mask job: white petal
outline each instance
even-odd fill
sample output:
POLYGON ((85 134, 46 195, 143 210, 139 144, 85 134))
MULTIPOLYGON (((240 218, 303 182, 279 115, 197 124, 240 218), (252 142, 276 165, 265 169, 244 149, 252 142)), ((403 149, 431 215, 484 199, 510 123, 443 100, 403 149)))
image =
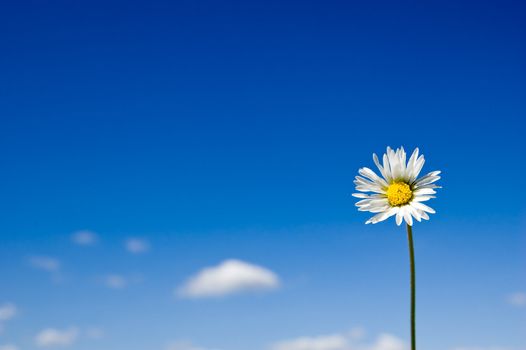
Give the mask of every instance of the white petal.
POLYGON ((385 194, 385 192, 384 190, 373 187, 361 186, 356 186, 356 190, 358 191, 365 192, 372 192, 380 194, 385 194))
POLYGON ((413 192, 414 195, 429 195, 436 194, 436 191, 431 188, 425 187, 423 188, 419 188, 414 191, 413 192))
POLYGON ((419 212, 423 219, 428 220, 429 220, 429 217, 427 213, 423 211, 419 211, 419 212))
POLYGON ((384 211, 385 211, 391 208, 388 204, 383 205, 379 204, 370 206, 367 207, 363 207, 359 209, 364 209, 367 211, 374 213, 378 213, 384 211))
POLYGON ((383 178, 387 180, 388 179, 388 175, 384 168, 383 167, 380 163, 377 155, 373 153, 373 160, 375 164, 379 170, 383 177, 383 178))
POLYGON ((375 183, 385 187, 389 186, 388 185, 386 181, 378 176, 375 172, 370 169, 366 167, 359 169, 359 174, 369 179, 375 183))
POLYGON ((439 180, 440 180, 441 177, 439 176, 431 176, 433 177, 428 177, 425 179, 419 182, 414 184, 414 188, 416 189, 422 187, 426 185, 431 184, 439 180))
POLYGON ((421 216, 418 210, 413 207, 412 205, 408 205, 407 208, 407 209, 410 213, 416 220, 420 222, 422 217, 421 216))
POLYGON ((406 153, 403 147, 399 148, 401 149, 397 149, 398 159, 399 157, 400 171, 400 176, 405 179, 406 177, 406 153))
POLYGON ((434 171, 427 174, 419 179, 418 179, 412 184, 416 187, 423 186, 423 185, 437 181, 437 180, 441 178, 438 176, 436 176, 442 172, 439 171, 434 171))
POLYGON ((429 195, 415 195, 415 196, 412 200, 412 202, 421 202, 428 201, 430 199, 436 198, 435 196, 429 195))
POLYGON ((369 198, 370 199, 376 199, 383 198, 387 198, 385 194, 377 194, 359 193, 353 193, 352 196, 356 198, 365 199, 369 198))
POLYGON ((369 203, 371 200, 370 198, 366 198, 366 199, 361 200, 355 203, 355 205, 361 207, 359 206, 369 205, 369 203))
POLYGON ((409 210, 409 206, 405 206, 403 207, 404 211, 404 219, 409 226, 412 226, 413 224, 412 216, 411 215, 409 210))
POLYGON ((362 177, 358 176, 356 176, 354 182, 356 186, 356 190, 363 192, 368 192, 383 193, 385 192, 382 186, 372 182, 362 177))
POLYGON ((430 188, 432 189, 441 188, 443 187, 435 184, 425 184, 427 185, 418 186, 418 189, 425 188, 430 188))
POLYGON ((371 207, 388 205, 388 201, 387 198, 365 198, 367 199, 363 199, 357 202, 355 205, 359 207, 366 207, 371 206, 371 207))
POLYGON ((373 224, 383 221, 392 216, 396 214, 399 208, 397 207, 393 207, 388 210, 378 214, 374 216, 367 221, 366 220, 366 224, 372 223, 373 224))
POLYGON ((367 207, 358 207, 358 211, 375 213, 379 213, 387 210, 391 207, 387 205, 385 206, 367 207))
POLYGON ((415 164, 411 171, 411 173, 409 179, 408 179, 411 183, 415 181, 416 177, 417 178, 421 171, 425 162, 425 159, 423 155, 420 156, 420 157, 415 160, 415 164))
POLYGON ((355 180, 353 181, 356 185, 360 184, 367 185, 376 185, 375 183, 367 179, 360 176, 355 176, 355 180))
POLYGON ((407 167, 406 171, 407 179, 409 182, 412 182, 411 178, 414 170, 415 164, 416 161, 418 157, 419 150, 417 147, 413 152, 409 159, 408 164, 407 162, 407 167))
POLYGON ((369 180, 360 176, 356 176, 354 182, 357 185, 376 186, 375 187, 381 188, 384 187, 380 184, 369 180))
MULTIPOLYGON (((392 173, 391 168, 389 163, 389 159, 386 153, 383 156, 383 165, 385 173, 385 178, 387 181, 391 181, 392 179, 392 173)), ((389 151, 389 148, 388 149, 389 151)))
POLYGON ((392 178, 395 180, 399 179, 401 175, 401 167, 398 154, 394 151, 392 149, 388 148, 388 157, 392 175, 392 178))
POLYGON ((403 218, 403 213, 402 208, 399 208, 399 209, 396 214, 396 223, 399 227, 401 225, 403 218))
POLYGON ((426 212, 434 214, 435 212, 435 210, 426 205, 419 202, 412 202, 411 205, 415 208, 423 211, 426 212))

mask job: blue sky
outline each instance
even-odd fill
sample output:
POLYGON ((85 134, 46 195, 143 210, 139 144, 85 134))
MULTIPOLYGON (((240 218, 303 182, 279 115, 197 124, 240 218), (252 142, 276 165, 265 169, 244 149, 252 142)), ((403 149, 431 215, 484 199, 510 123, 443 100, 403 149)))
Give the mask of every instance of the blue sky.
POLYGON ((19 1, 1 4, 0 175, 0 350, 25 350, 60 347, 77 350, 311 350, 293 343, 299 338, 326 346, 318 350, 401 350, 408 339, 408 259, 405 232, 391 220, 374 226, 363 224, 370 215, 355 210, 353 178, 361 166, 373 167, 371 153, 383 153, 386 146, 420 147, 427 161, 423 172, 442 169, 441 190, 431 205, 438 211, 428 223, 415 225, 418 301, 418 343, 425 350, 526 350, 526 215, 521 180, 525 171, 526 11, 519 1, 443 2, 326 2, 262 1, 240 2, 176 1, 49 2, 19 1), (244 268, 259 267, 276 278, 275 284, 258 281, 259 290, 216 297, 182 297, 178 291, 205 268, 217 267, 233 258, 244 268))

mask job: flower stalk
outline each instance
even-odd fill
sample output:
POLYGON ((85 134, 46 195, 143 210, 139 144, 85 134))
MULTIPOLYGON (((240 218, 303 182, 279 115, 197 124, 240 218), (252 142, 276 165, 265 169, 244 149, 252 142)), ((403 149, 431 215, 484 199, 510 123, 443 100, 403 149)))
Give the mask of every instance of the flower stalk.
POLYGON ((410 301, 411 307, 410 317, 411 331, 411 350, 416 350, 416 328, 415 330, 416 322, 415 318, 416 314, 415 310, 416 304, 416 282, 415 269, 414 248, 412 232, 412 227, 407 223, 407 232, 409 249, 410 265, 410 281, 411 297, 410 301))

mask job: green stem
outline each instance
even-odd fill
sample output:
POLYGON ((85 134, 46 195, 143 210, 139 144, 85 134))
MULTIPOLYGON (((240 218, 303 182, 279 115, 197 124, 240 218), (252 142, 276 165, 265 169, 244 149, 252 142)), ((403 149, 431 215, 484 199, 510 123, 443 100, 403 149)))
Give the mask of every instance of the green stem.
POLYGON ((414 248, 412 232, 412 227, 409 225, 407 225, 407 231, 409 248, 410 262, 411 280, 410 284, 411 290, 411 350, 416 350, 416 340, 415 319, 415 304, 416 306, 415 299, 415 269, 414 248))

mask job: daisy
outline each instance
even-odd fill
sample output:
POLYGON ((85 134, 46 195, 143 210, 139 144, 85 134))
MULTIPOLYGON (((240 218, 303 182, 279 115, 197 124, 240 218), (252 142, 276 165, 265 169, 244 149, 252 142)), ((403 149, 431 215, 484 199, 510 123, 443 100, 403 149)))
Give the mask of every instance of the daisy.
POLYGON ((352 196, 362 199, 356 205, 359 211, 367 211, 377 214, 368 220, 366 224, 372 223, 374 224, 385 220, 392 216, 396 215, 396 222, 399 226, 404 220, 409 226, 413 226, 413 217, 418 221, 429 219, 428 213, 436 213, 433 209, 423 203, 434 197, 436 188, 441 188, 433 183, 440 179, 440 171, 433 171, 422 177, 418 178, 425 161, 424 156, 419 154, 419 148, 415 149, 406 163, 406 153, 403 147, 393 150, 387 146, 387 153, 383 155, 383 165, 379 160, 377 155, 373 153, 373 159, 380 172, 381 178, 372 170, 366 167, 359 169, 360 176, 356 176, 355 183, 357 191, 370 192, 374 194, 356 193, 352 196))
POLYGON ((418 148, 416 148, 406 163, 406 154, 402 146, 395 151, 387 146, 387 153, 383 155, 383 164, 381 164, 376 154, 373 154, 373 159, 382 176, 378 176, 375 172, 368 168, 359 169, 360 176, 356 176, 355 183, 357 192, 370 192, 374 194, 362 193, 357 193, 352 196, 362 199, 356 204, 360 211, 368 211, 376 214, 365 223, 367 224, 381 222, 392 216, 396 215, 396 225, 401 225, 402 221, 406 221, 409 248, 410 266, 411 313, 410 317, 411 337, 411 350, 416 350, 416 336, 415 259, 412 229, 413 218, 419 221, 429 219, 428 213, 436 213, 433 209, 422 203, 435 197, 437 185, 433 183, 440 179, 440 171, 433 171, 418 179, 425 161, 423 156, 419 154, 418 148))

